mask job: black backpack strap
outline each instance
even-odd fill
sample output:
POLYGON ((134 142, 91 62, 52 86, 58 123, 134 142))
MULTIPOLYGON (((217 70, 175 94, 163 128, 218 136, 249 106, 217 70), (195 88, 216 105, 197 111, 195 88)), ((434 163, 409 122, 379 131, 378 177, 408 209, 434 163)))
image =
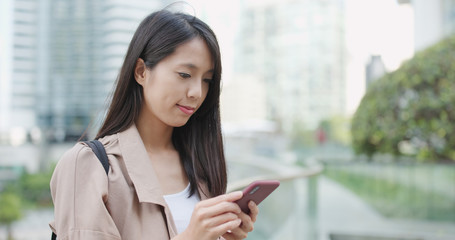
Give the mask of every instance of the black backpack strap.
POLYGON ((93 151, 101 163, 103 167, 105 170, 106 174, 108 174, 110 165, 109 164, 108 158, 104 147, 102 143, 100 141, 96 140, 92 140, 90 141, 84 141, 93 151))

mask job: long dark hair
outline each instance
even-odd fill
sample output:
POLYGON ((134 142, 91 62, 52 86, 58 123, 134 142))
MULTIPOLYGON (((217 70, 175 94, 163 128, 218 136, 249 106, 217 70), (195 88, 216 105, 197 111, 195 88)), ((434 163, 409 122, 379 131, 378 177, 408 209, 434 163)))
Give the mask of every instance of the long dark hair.
POLYGON ((152 13, 141 22, 132 39, 116 83, 116 87, 105 120, 95 138, 99 138, 125 130, 137 120, 142 106, 143 96, 143 88, 135 81, 134 74, 135 65, 138 58, 143 59, 148 69, 152 69, 163 59, 173 53, 178 46, 196 37, 203 39, 210 50, 214 64, 213 77, 206 98, 201 106, 185 125, 174 129, 172 139, 174 145, 179 154, 191 186, 190 195, 198 194, 198 183, 205 183, 209 192, 204 194, 214 196, 226 193, 227 177, 220 120, 219 103, 221 72, 221 60, 219 46, 215 35, 209 26, 196 17, 181 13, 175 13, 165 10, 152 13))

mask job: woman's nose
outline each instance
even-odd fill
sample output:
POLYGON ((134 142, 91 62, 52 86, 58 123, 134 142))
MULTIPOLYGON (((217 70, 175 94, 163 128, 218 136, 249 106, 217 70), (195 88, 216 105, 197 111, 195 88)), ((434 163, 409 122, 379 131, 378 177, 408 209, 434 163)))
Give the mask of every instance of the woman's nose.
POLYGON ((188 92, 188 96, 189 98, 193 98, 197 99, 201 98, 202 94, 202 82, 199 80, 193 80, 195 81, 191 81, 191 82, 189 85, 188 92))

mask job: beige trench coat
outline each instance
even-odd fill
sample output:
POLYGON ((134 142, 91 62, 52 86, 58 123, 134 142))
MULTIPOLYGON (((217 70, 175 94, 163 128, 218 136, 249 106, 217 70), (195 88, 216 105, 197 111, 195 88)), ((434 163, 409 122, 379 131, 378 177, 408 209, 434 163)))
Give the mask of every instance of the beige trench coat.
MULTIPOLYGON (((108 175, 95 155, 89 147, 82 143, 77 144, 63 155, 56 167, 50 183, 54 207, 55 220, 49 224, 51 228, 57 235, 59 240, 71 240, 75 239, 94 240, 115 240, 119 239, 130 240, 138 240, 142 239, 153 240, 169 239, 175 236, 177 232, 170 210, 165 201, 152 165, 136 127, 134 124, 125 131, 105 137, 99 140, 104 144, 109 160, 110 168, 108 175)), ((202 193, 208 191, 199 191, 202 199, 208 198, 202 193)))

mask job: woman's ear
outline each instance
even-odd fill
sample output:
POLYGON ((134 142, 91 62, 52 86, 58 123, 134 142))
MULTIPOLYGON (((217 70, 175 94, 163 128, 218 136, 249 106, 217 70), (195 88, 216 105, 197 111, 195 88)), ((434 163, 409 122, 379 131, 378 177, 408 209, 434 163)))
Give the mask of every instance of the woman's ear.
POLYGON ((136 64, 134 72, 135 79, 138 84, 143 85, 145 81, 146 75, 146 67, 144 62, 143 59, 139 58, 138 58, 136 62, 136 64))

